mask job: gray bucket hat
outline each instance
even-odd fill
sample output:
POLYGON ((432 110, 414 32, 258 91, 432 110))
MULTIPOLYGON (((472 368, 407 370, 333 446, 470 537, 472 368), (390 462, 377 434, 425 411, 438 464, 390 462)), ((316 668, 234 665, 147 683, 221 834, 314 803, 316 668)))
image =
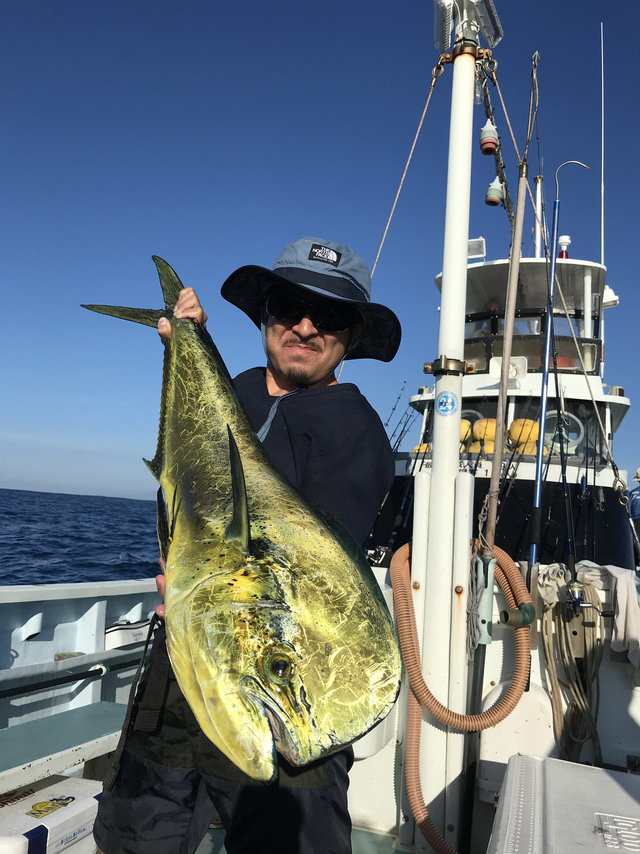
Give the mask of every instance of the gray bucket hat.
POLYGON ((356 307, 365 322, 365 326, 358 340, 345 359, 372 358, 387 362, 394 358, 400 344, 401 330, 399 320, 390 309, 370 301, 371 281, 369 270, 361 259, 347 246, 336 242, 314 237, 303 237, 289 244, 275 261, 272 270, 256 265, 243 266, 231 274, 222 285, 221 293, 224 298, 246 313, 256 326, 260 327, 264 305, 268 292, 275 286, 293 286, 338 302, 348 303, 356 307))

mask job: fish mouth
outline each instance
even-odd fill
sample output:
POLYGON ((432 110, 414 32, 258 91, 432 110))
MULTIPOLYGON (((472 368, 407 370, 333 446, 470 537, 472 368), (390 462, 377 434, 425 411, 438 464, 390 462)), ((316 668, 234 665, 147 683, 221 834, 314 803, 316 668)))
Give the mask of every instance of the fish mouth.
POLYGON ((294 734, 299 728, 295 727, 290 716, 271 694, 270 695, 254 677, 244 676, 240 681, 240 686, 247 699, 260 709, 267 719, 271 732, 275 749, 289 764, 297 766, 309 761, 311 757, 310 744, 307 743, 305 751, 302 742, 294 738, 294 734))

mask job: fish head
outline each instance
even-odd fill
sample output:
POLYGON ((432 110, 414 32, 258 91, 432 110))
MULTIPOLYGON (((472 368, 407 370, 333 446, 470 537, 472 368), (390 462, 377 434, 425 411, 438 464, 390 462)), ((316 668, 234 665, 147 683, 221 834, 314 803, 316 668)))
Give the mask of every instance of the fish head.
POLYGON ((205 735, 239 768, 254 779, 269 781, 277 776, 277 752, 293 765, 305 764, 321 755, 313 741, 314 721, 304 686, 305 662, 297 630, 288 608, 256 562, 234 573, 204 580, 185 597, 175 601, 168 597, 166 607, 170 658, 179 684, 205 735))
MULTIPOLYGON (((181 688, 206 736, 239 768, 254 779, 269 781, 277 776, 277 753, 293 766, 303 766, 355 740, 385 716, 393 705, 398 687, 399 660, 394 640, 388 631, 371 631, 371 611, 361 615, 355 631, 344 632, 349 620, 340 609, 348 604, 341 600, 336 607, 319 610, 301 606, 290 589, 285 602, 272 574, 257 560, 238 572, 202 582, 177 604, 167 606, 167 627, 171 660, 181 688)), ((353 590, 353 603, 360 599, 361 591, 353 590)), ((351 606, 346 613, 355 616, 351 606)))

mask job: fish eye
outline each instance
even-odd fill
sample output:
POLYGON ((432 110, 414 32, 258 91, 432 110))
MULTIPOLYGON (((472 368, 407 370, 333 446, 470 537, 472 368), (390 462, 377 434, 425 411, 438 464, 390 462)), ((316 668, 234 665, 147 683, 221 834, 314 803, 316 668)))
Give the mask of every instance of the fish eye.
POLYGON ((272 663, 273 671, 279 678, 283 678, 286 674, 289 667, 289 663, 285 660, 280 658, 272 663))
POLYGON ((276 683, 282 685, 286 684, 291 680, 294 670, 294 662, 290 655, 284 651, 280 649, 271 651, 264 661, 264 671, 267 678, 276 683))

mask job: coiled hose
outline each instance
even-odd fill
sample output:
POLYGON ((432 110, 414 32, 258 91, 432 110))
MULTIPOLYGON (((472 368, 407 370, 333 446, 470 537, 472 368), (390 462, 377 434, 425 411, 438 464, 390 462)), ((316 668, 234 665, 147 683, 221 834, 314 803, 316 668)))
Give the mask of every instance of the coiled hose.
MULTIPOLYGON (((396 551, 391 560, 390 571, 397 625, 403 661, 409 680, 406 762, 406 779, 408 798, 416 824, 428 843, 437 854, 455 854, 454 850, 440 833, 429 816, 422 793, 420 780, 419 757, 422 704, 435 717, 447 726, 463 731, 478 731, 496 725, 512 711, 522 695, 529 676, 530 640, 527 626, 515 627, 516 660, 513 680, 506 694, 490 709, 480 714, 465 715, 451 711, 440 703, 431 693, 423 679, 411 589, 410 570, 410 544, 408 543, 396 551)), ((503 591, 511 611, 523 604, 533 604, 531 596, 516 564, 502 549, 494 546, 494 555, 496 559, 495 578, 503 591)))

